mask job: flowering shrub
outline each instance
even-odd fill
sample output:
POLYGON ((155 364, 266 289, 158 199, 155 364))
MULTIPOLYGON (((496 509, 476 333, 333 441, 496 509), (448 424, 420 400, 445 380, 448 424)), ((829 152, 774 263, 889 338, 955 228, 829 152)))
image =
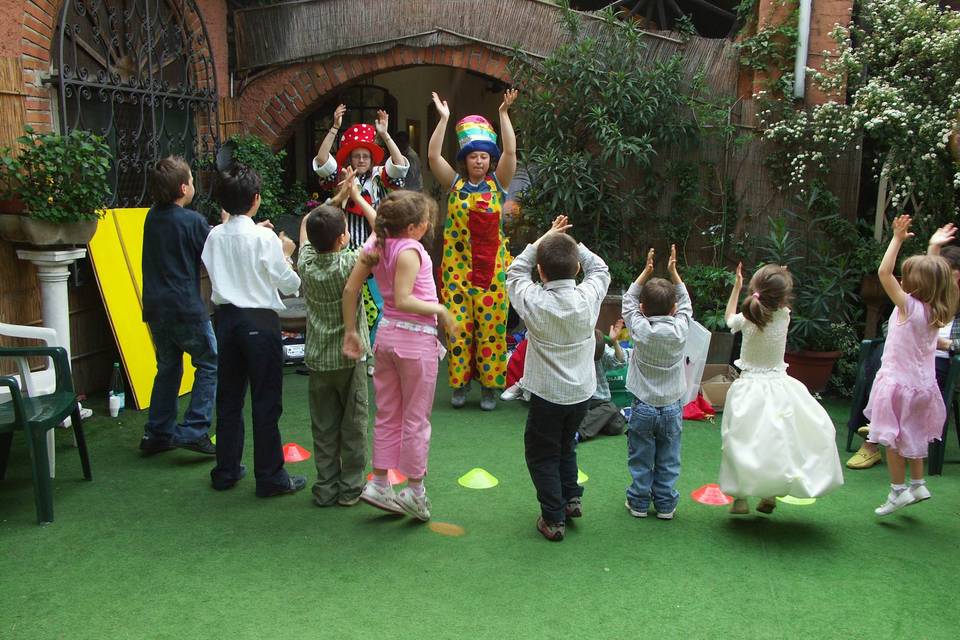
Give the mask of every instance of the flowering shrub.
POLYGON ((16 140, 22 146, 18 156, 9 148, 0 148, 0 181, 4 186, 0 191, 7 197, 15 197, 23 202, 26 212, 31 218, 58 223, 94 220, 102 217, 104 208, 110 199, 110 185, 111 151, 102 138, 86 131, 74 130, 65 135, 53 133, 36 133, 31 127, 25 126, 26 134, 16 140))
POLYGON ((952 133, 957 130, 960 107, 960 13, 941 8, 930 0, 873 0, 861 4, 859 25, 837 26, 833 33, 839 49, 827 57, 822 74, 811 70, 815 83, 829 93, 842 94, 845 82, 851 98, 847 103, 831 102, 797 110, 774 91, 768 92, 760 114, 767 138, 780 143, 785 151, 774 160, 789 187, 805 190, 815 181, 823 178, 828 168, 828 160, 866 136, 876 154, 873 167, 874 178, 889 180, 891 207, 898 209, 912 203, 915 211, 927 217, 954 215, 960 190, 960 166, 951 157, 948 147, 952 133))

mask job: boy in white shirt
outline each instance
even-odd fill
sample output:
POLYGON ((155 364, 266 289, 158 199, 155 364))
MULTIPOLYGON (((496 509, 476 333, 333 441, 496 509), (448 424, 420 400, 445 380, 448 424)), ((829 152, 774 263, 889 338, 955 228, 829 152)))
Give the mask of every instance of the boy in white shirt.
POLYGON ((290 476, 285 469, 278 423, 282 410, 283 349, 278 311, 285 308, 277 291, 289 296, 299 290, 300 278, 292 268, 293 241, 281 233, 279 237, 269 228, 255 224, 252 219, 260 207, 261 178, 256 171, 239 165, 220 175, 213 195, 226 213, 224 222, 210 231, 201 255, 212 284, 212 300, 216 307, 214 323, 218 346, 217 427, 217 463, 211 474, 214 490, 230 489, 245 475, 246 469, 241 463, 244 435, 242 411, 248 381, 251 388, 256 496, 267 497, 297 492, 307 484, 305 476, 290 476))

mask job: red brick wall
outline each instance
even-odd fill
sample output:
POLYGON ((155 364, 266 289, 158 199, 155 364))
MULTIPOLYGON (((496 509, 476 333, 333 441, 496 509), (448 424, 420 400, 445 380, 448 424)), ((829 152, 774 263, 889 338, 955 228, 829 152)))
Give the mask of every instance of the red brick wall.
MULTIPOLYGON (((21 58, 24 77, 24 103, 26 114, 26 123, 39 130, 49 130, 53 124, 52 110, 57 107, 52 101, 55 93, 41 82, 50 73, 53 44, 58 35, 58 22, 63 0, 4 0, 0 5, 0 56, 21 58)), ((228 57, 226 33, 227 9, 225 0, 196 0, 197 7, 204 19, 215 64, 215 71, 219 94, 226 95, 228 91, 228 57)))
POLYGON ((353 55, 336 57, 320 62, 311 62, 288 66, 259 78, 243 89, 240 98, 241 118, 250 131, 275 148, 279 148, 289 139, 300 120, 309 115, 328 93, 340 86, 362 77, 417 65, 435 65, 467 69, 510 83, 506 57, 481 45, 470 45, 463 47, 442 47, 423 49, 399 46, 380 53, 360 57, 353 55))

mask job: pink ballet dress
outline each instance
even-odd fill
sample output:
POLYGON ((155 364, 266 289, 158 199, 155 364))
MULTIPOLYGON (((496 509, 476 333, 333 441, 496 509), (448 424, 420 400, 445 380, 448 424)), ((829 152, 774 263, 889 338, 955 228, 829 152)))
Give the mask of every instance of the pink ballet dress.
POLYGON ((946 409, 936 381, 935 368, 935 353, 939 327, 930 324, 927 305, 908 295, 905 304, 906 318, 901 320, 896 307, 891 315, 880 368, 876 376, 864 414, 870 421, 869 441, 891 447, 904 458, 926 458, 930 441, 940 439, 946 417, 946 409))

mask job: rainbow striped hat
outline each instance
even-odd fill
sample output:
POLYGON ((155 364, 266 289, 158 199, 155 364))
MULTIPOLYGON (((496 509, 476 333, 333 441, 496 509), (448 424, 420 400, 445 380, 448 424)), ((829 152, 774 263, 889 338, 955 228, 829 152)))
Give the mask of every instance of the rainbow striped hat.
POLYGON ((470 153, 477 151, 487 152, 491 156, 491 160, 499 160, 501 153, 497 145, 497 136, 488 120, 478 115, 472 115, 462 118, 456 125, 456 134, 460 149, 457 155, 457 160, 461 161, 470 153))

